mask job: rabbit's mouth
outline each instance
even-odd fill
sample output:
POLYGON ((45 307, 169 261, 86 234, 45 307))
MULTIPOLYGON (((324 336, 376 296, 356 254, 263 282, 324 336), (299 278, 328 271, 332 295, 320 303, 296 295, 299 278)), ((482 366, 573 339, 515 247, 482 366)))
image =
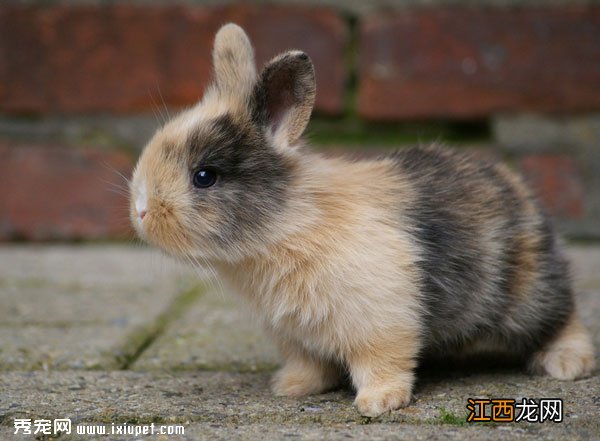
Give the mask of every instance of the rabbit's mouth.
POLYGON ((171 254, 178 255, 189 253, 188 245, 190 241, 181 222, 178 218, 177 213, 174 206, 167 201, 154 197, 149 198, 146 184, 143 180, 132 188, 130 207, 130 213, 131 221, 138 236, 144 241, 163 249, 171 254))
POLYGON ((166 204, 158 202, 157 206, 150 206, 142 220, 141 215, 134 219, 134 226, 138 235, 141 239, 166 251, 170 254, 176 256, 187 255, 192 251, 191 246, 191 239, 188 235, 171 208, 166 204))

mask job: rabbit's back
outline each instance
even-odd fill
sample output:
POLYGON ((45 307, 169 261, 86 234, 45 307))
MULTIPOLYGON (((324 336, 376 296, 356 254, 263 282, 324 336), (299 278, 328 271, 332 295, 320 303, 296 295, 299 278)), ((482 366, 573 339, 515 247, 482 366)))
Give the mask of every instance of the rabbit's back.
POLYGON ((567 265, 563 257, 551 224, 519 177, 501 163, 462 152, 433 147, 422 147, 400 151, 394 156, 400 171, 413 185, 416 197, 404 210, 408 215, 421 252, 417 266, 420 274, 422 298, 425 314, 425 348, 427 352, 442 353, 473 345, 494 345, 496 349, 508 348, 513 353, 526 353, 543 345, 567 319, 572 311, 572 297, 567 265))

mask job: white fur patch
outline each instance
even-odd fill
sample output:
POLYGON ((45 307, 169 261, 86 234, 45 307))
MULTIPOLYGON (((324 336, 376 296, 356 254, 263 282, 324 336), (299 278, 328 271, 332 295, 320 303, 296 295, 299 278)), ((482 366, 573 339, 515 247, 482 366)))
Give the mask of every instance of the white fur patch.
POLYGON ((147 192, 146 185, 143 180, 137 188, 137 195, 135 201, 135 208, 138 215, 142 212, 147 210, 147 192))

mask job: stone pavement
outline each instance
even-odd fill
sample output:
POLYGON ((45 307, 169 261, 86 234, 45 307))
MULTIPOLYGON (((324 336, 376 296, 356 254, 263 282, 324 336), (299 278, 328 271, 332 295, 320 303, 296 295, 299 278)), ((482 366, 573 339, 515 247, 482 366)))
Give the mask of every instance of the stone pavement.
MULTIPOLYGON (((7 245, 0 248, 0 439, 34 439, 34 435, 14 434, 14 418, 49 419, 70 418, 74 424, 181 424, 186 429, 183 436, 151 436, 146 439, 405 439, 600 439, 600 378, 597 370, 592 378, 570 382, 530 376, 511 366, 450 367, 430 366, 421 373, 414 400, 408 408, 374 419, 363 418, 352 408, 352 392, 347 389, 300 399, 275 398, 269 393, 269 377, 279 362, 276 353, 239 301, 206 281, 202 273, 146 248, 122 245, 89 245, 53 246, 7 245), (563 423, 464 423, 468 398, 563 398, 564 419, 563 423)), ((570 247, 581 312, 585 322, 593 332, 597 349, 600 345, 600 246, 570 247)), ((61 435, 59 439, 135 439, 131 436, 61 435)))

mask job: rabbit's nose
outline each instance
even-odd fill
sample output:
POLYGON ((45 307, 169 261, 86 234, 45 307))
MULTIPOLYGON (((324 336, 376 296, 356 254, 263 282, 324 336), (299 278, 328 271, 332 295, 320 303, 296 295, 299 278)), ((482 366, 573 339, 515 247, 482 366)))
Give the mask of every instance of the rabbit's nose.
POLYGON ((135 209, 140 219, 140 220, 144 220, 143 219, 147 213, 147 206, 148 200, 147 202, 146 186, 144 181, 142 181, 140 186, 139 184, 138 189, 137 195, 135 201, 135 209))

